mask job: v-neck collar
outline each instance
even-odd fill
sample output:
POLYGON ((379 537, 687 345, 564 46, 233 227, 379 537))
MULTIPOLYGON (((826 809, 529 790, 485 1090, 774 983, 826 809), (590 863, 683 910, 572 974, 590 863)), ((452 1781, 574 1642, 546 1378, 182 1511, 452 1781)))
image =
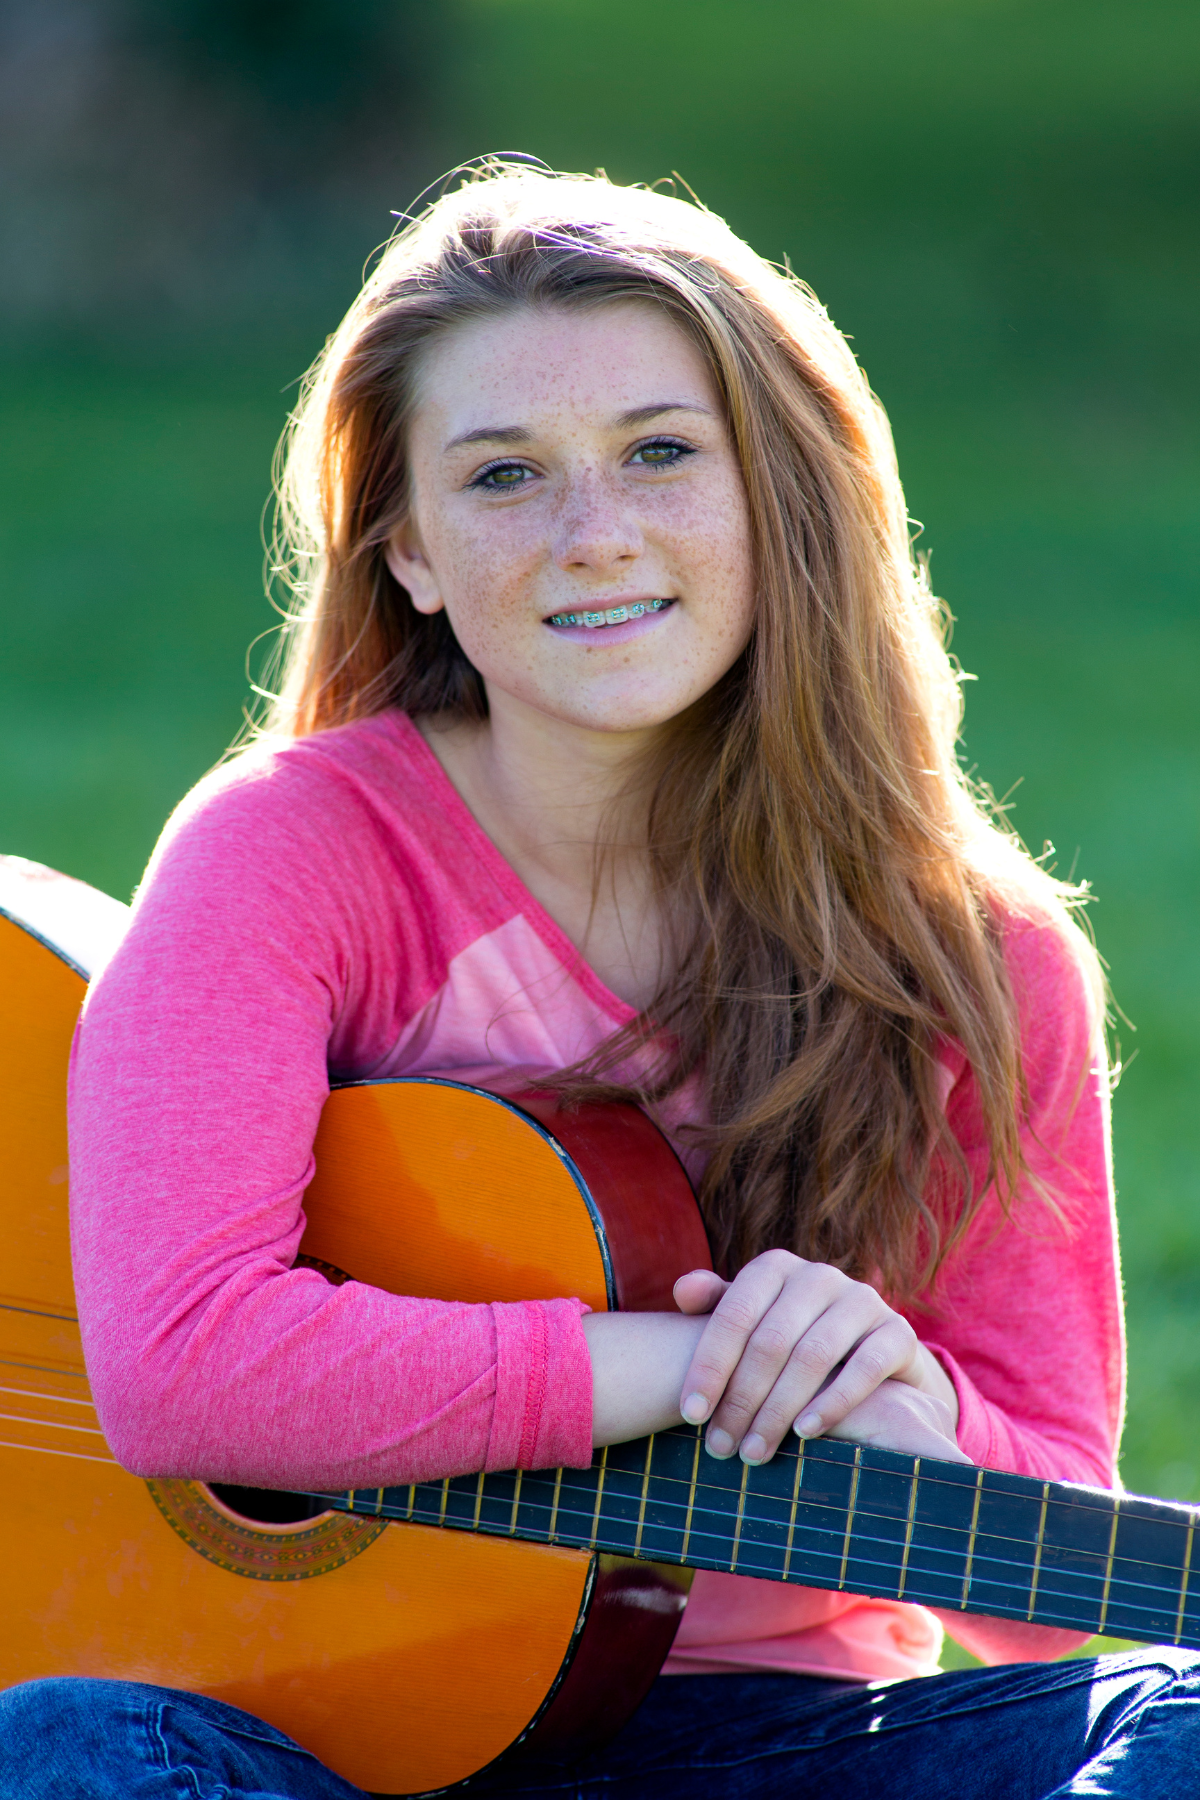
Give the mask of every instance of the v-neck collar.
POLYGON ((424 768, 430 785, 438 794, 440 807, 453 821, 469 854, 535 931, 588 997, 622 1026, 640 1017, 638 1010, 613 992, 585 959, 581 952, 533 894, 478 820, 412 718, 394 708, 385 715, 413 760, 424 768))

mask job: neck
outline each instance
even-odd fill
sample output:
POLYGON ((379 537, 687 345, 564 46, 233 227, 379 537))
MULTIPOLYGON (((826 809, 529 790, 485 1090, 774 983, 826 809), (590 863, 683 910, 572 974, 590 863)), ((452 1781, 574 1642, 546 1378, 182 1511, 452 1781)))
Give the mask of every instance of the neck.
POLYGON ((520 866, 536 865, 554 878, 592 886, 597 847, 607 847, 619 864, 634 865, 645 860, 645 793, 630 790, 630 773, 649 755, 655 733, 647 730, 614 732, 587 729, 546 715, 503 695, 494 700, 490 717, 479 724, 424 722, 424 735, 473 812, 507 858, 520 866))
POLYGON ((506 699, 483 724, 467 725, 425 721, 423 734, 477 821, 528 888, 602 980, 617 996, 642 1011, 657 992, 668 962, 667 935, 657 906, 647 845, 648 783, 630 782, 631 771, 651 766, 655 734, 648 731, 609 733, 571 726, 506 699))

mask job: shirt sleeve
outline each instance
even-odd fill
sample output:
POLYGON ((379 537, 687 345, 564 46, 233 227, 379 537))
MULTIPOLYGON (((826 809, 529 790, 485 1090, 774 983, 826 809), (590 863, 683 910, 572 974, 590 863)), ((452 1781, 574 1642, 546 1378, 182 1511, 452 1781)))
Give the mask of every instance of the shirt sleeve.
POLYGON ((398 1484, 486 1468, 586 1465, 591 1459, 591 1369, 578 1300, 469 1306, 393 1295, 357 1282, 334 1288, 316 1271, 291 1267, 304 1229, 303 1201, 330 1064, 370 1064, 392 1041, 397 1001, 424 954, 420 907, 405 911, 396 872, 372 835, 370 808, 349 785, 287 754, 226 770, 186 802, 155 853, 123 944, 89 993, 73 1050, 70 1103, 73 1262, 85 1353, 101 1423, 118 1460, 139 1475, 197 1477, 249 1485, 341 1487, 398 1484))
MULTIPOLYGON (((1059 924, 1018 920, 1006 931, 1005 954, 1018 1010, 1026 1100, 1021 1140, 1029 1175, 1007 1216, 993 1189, 986 1192, 963 1244, 912 1322, 953 1380, 959 1400, 958 1444, 976 1465, 1038 1477, 1112 1488, 1124 1399, 1124 1341, 1110 1145, 1109 1090, 1100 1005, 1081 944, 1059 924)), ((1087 1639, 1080 1634, 944 1612, 939 1615, 955 1637, 985 1661, 1046 1660, 1087 1639)), ((961 1054, 948 1066, 947 1118, 977 1182, 986 1177, 987 1153, 978 1090, 961 1054)))

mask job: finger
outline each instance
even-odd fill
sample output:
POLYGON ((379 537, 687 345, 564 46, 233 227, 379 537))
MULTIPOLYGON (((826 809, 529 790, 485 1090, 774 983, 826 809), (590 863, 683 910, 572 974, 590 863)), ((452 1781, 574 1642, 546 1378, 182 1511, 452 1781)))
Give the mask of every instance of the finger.
POLYGON ((868 1288, 854 1287, 842 1293, 835 1303, 809 1319, 789 1314, 783 1302, 776 1307, 754 1335, 713 1416, 709 1435, 722 1434, 714 1452, 728 1454, 737 1446, 746 1461, 757 1462, 769 1459, 801 1413, 805 1413, 818 1394, 824 1406, 824 1392, 841 1377, 841 1366, 877 1326, 880 1303, 868 1288))
POLYGON ((899 1393, 889 1382, 828 1432, 831 1437, 899 1451, 912 1455, 968 1464, 972 1461, 958 1446, 939 1406, 930 1409, 925 1396, 916 1396, 911 1388, 904 1387, 899 1393))
POLYGON ((731 1284, 725 1281, 712 1270, 694 1270, 680 1277, 674 1285, 673 1294, 677 1306, 681 1312, 690 1315, 700 1315, 712 1311, 731 1284))
POLYGON ((855 1345, 832 1381, 795 1418, 795 1430, 801 1437, 814 1437, 826 1433, 866 1400, 881 1384, 911 1365, 915 1335, 906 1321, 893 1313, 855 1345))
POLYGON ((684 1379, 680 1409, 685 1420, 699 1424, 709 1417, 720 1400, 750 1337, 783 1288, 786 1276, 784 1265, 765 1255, 743 1269, 719 1300, 701 1336, 684 1379))

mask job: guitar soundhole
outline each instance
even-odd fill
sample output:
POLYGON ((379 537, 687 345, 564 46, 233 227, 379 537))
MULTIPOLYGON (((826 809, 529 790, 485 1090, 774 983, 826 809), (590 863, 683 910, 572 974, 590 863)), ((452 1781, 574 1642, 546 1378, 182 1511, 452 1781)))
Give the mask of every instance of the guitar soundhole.
POLYGON ((301 1494, 224 1484, 209 1483, 211 1493, 233 1512, 249 1521, 268 1524, 292 1524, 315 1518, 328 1509, 324 1502, 301 1494))
POLYGON ((199 1555, 238 1576, 269 1582, 305 1580, 333 1572, 362 1553, 387 1529, 387 1520, 322 1509, 321 1503, 297 1494, 247 1488, 232 1484, 212 1485, 184 1479, 150 1479, 146 1484, 150 1497, 170 1527, 199 1555))

